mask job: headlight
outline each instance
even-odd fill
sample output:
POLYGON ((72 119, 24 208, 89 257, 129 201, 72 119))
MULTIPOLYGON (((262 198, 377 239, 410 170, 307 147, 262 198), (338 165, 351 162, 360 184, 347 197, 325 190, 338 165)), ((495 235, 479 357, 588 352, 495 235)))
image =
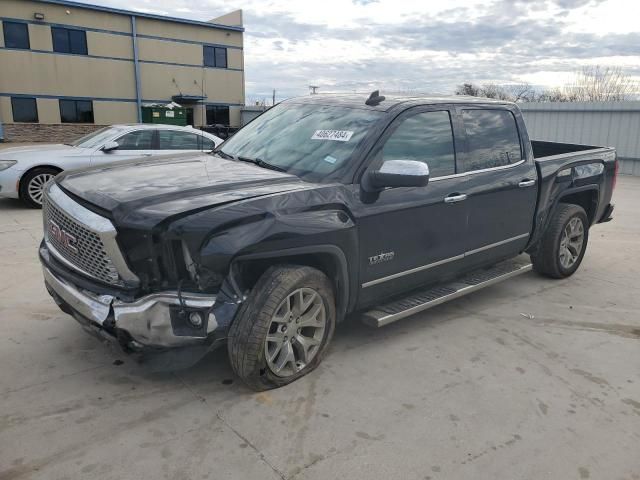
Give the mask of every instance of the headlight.
POLYGON ((0 160, 0 171, 6 170, 17 163, 17 161, 11 160, 0 160))

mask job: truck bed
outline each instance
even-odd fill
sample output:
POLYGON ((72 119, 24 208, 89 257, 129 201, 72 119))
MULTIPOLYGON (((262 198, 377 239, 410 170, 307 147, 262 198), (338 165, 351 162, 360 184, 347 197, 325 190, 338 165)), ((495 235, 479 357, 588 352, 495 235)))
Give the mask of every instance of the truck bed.
POLYGON ((591 150, 610 150, 610 147, 605 147, 586 145, 555 142, 532 140, 531 143, 535 160, 538 159, 559 155, 563 155, 571 153, 584 153, 591 150))
MULTIPOLYGON (((564 190, 570 187, 582 193, 575 193, 574 196, 588 196, 589 200, 587 204, 593 205, 593 211, 587 211, 592 223, 607 221, 612 209, 610 204, 616 172, 616 148, 533 140, 531 143, 539 179, 539 192, 536 216, 536 224, 532 241, 535 242, 541 233, 554 206, 562 196, 564 190)), ((578 205, 582 203, 574 199, 578 205)))

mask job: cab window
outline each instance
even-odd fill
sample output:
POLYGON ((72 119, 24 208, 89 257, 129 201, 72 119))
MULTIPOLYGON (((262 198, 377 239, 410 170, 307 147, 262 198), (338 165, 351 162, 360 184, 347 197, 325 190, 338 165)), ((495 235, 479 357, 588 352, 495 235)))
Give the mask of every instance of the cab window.
POLYGON ((471 109, 461 111, 467 140, 468 152, 464 162, 464 171, 466 172, 508 165, 519 162, 522 158, 521 144, 515 118, 509 110, 471 109))
POLYGON ((413 115, 404 119, 384 144, 382 151, 383 161, 390 160, 412 160, 427 163, 432 178, 455 174, 455 153, 451 119, 448 111, 430 111, 413 115))

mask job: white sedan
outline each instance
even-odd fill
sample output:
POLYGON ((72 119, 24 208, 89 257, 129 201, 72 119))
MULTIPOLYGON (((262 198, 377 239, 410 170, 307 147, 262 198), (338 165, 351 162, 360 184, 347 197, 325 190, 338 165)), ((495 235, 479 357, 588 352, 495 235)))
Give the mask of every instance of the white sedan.
POLYGON ((0 150, 0 197, 19 198, 28 206, 34 208, 41 208, 44 185, 62 170, 75 169, 155 155, 200 151, 210 151, 217 147, 223 140, 213 135, 190 127, 150 124, 136 124, 132 125, 115 125, 103 128, 81 138, 70 144, 46 144, 9 148, 0 150))

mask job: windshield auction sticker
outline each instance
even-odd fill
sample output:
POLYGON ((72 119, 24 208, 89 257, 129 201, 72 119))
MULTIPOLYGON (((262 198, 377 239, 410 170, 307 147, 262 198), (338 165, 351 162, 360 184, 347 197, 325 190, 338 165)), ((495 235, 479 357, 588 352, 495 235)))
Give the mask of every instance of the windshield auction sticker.
POLYGON ((318 140, 325 140, 346 142, 350 140, 354 132, 352 131, 328 130, 316 130, 311 139, 318 140))

